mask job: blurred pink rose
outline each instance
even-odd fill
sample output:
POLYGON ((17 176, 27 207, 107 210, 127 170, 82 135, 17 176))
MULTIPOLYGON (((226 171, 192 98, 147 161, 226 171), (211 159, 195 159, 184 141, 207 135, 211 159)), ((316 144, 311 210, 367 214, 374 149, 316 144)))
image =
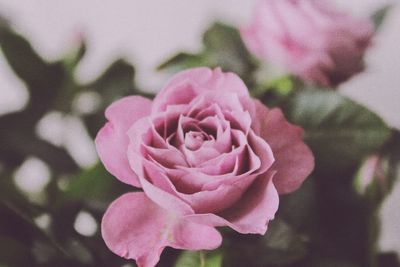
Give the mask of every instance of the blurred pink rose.
POLYGON ((264 60, 268 60, 284 68, 305 80, 318 85, 329 86, 335 86, 345 81, 355 74, 363 70, 363 56, 368 46, 374 33, 372 22, 368 20, 352 17, 337 10, 328 4, 326 0, 260 0, 255 8, 251 24, 241 29, 242 36, 249 50, 264 60))
POLYGON ((241 233, 264 234, 278 207, 278 193, 287 193, 297 189, 313 169, 314 163, 312 154, 302 140, 303 130, 287 122, 279 109, 269 109, 258 101, 250 98, 247 88, 240 78, 232 73, 224 73, 219 69, 198 68, 179 73, 170 80, 153 101, 137 96, 126 97, 112 104, 106 111, 106 116, 109 121, 100 131, 96 139, 97 150, 107 170, 123 182, 136 187, 142 188, 143 192, 127 193, 111 204, 102 221, 102 235, 108 247, 119 256, 136 260, 139 266, 153 266, 158 262, 161 252, 166 246, 190 250, 215 249, 221 244, 222 238, 215 226, 228 226, 241 233))

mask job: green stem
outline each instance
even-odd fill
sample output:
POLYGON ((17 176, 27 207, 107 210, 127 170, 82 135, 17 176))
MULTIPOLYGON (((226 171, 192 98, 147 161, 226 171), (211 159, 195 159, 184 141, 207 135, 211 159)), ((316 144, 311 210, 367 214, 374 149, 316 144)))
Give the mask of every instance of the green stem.
POLYGON ((205 255, 203 251, 201 251, 199 252, 200 258, 200 267, 205 267, 205 255))

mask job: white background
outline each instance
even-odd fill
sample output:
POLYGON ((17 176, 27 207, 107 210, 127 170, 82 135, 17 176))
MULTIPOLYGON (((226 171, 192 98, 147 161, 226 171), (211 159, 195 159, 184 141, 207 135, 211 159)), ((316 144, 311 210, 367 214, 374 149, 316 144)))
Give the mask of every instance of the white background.
MULTIPOLYGON (((155 66, 170 55, 181 50, 195 51, 200 48, 201 34, 210 22, 215 19, 238 25, 245 22, 249 19, 255 0, 90 0, 0 0, 0 14, 10 19, 17 30, 29 38, 40 53, 48 59, 55 59, 65 54, 82 33, 88 41, 88 52, 77 72, 78 79, 85 81, 93 79, 117 56, 123 56, 135 65, 137 70, 137 82, 145 89, 155 91, 159 89, 165 77, 153 72, 155 66)), ((342 86, 341 91, 376 111, 392 126, 400 128, 400 14, 399 1, 391 1, 397 5, 388 18, 382 30, 376 38, 367 56, 368 70, 342 86)), ((0 53, 0 113, 11 111, 22 107, 28 97, 22 83, 12 75, 0 53)), ((388 200, 383 210, 383 231, 381 243, 382 249, 387 250, 395 249, 400 252, 400 185, 388 200)), ((335 0, 341 8, 357 16, 367 15, 388 1, 370 0, 335 0)))

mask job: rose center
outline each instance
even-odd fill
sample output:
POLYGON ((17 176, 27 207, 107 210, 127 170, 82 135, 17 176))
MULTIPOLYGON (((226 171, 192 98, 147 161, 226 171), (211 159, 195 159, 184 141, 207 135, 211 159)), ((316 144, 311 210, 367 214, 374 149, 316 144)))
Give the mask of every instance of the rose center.
POLYGON ((192 150, 196 150, 200 148, 204 142, 206 138, 203 133, 199 132, 189 131, 185 136, 185 145, 188 149, 192 150))

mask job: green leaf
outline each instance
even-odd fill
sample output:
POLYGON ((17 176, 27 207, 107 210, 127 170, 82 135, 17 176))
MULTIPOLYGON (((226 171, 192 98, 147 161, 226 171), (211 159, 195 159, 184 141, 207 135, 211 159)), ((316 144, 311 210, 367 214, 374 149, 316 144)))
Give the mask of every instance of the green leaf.
POLYGON ((257 66, 257 64, 246 48, 237 29, 221 23, 215 23, 203 34, 203 50, 197 54, 179 53, 158 66, 158 70, 170 69, 177 70, 187 69, 186 68, 199 66, 220 67, 226 71, 231 71, 236 73, 245 78, 250 79, 250 76, 257 66))
POLYGON ((85 124, 91 136, 94 138, 99 130, 104 124, 106 121, 104 115, 104 110, 114 101, 128 95, 139 95, 150 98, 155 97, 152 94, 143 92, 136 88, 134 81, 135 72, 134 67, 125 61, 121 59, 114 62, 98 79, 91 83, 83 86, 88 91, 92 91, 98 93, 101 99, 101 104, 97 113, 91 114, 86 114, 83 118, 85 124))
POLYGON ((290 223, 290 224, 294 229, 299 230, 311 232, 315 229, 317 212, 316 186, 315 177, 311 176, 305 180, 300 188, 294 192, 284 195, 280 196, 279 209, 277 215, 280 219, 290 223), (301 203, 301 206, 298 204, 301 203))
POLYGON ((107 70, 94 82, 85 86, 86 87, 99 93, 106 99, 116 99, 122 96, 128 95, 133 93, 134 89, 134 84, 133 84, 135 72, 134 67, 125 61, 121 59, 119 59, 109 66, 107 70))
POLYGON ((393 134, 391 140, 386 144, 384 149, 383 156, 387 161, 386 186, 386 188, 387 192, 391 192, 397 180, 400 176, 400 132, 396 130, 393 134))
POLYGON ((65 57, 63 61, 65 65, 68 70, 73 71, 85 55, 87 50, 87 47, 85 41, 82 36, 79 36, 79 38, 77 44, 65 57))
POLYGON ((371 18, 375 26, 375 30, 379 30, 383 23, 389 12, 393 7, 395 5, 391 4, 388 4, 386 5, 374 12, 374 13, 371 18))
POLYGON ((27 108, 29 116, 31 116, 30 120, 34 122, 40 118, 49 108, 57 95, 59 87, 61 87, 65 77, 65 73, 61 63, 48 63, 41 58, 33 49, 28 41, 8 27, 0 27, 0 46, 7 61, 17 76, 25 82, 28 88, 30 95, 30 101, 27 108))
POLYGON ((203 40, 206 50, 210 55, 214 62, 214 66, 219 66, 226 70, 232 71, 242 76, 247 76, 256 66, 251 56, 245 46, 237 29, 221 23, 216 23, 209 29, 208 29, 204 35, 203 40))
POLYGON ((133 187, 127 186, 120 182, 107 171, 100 162, 94 166, 86 170, 83 170, 81 174, 71 180, 64 195, 70 199, 90 201, 88 200, 95 200, 103 202, 110 202, 123 193, 127 192, 128 190, 133 191, 133 187))
POLYGON ((289 120, 294 123, 303 127, 305 131, 305 140, 309 144, 315 155, 318 169, 327 171, 343 169, 357 166, 364 158, 380 149, 383 145, 391 136, 391 131, 382 119, 368 109, 333 91, 309 89, 297 92, 286 104, 285 112, 289 120))
MULTIPOLYGON (((53 145, 43 140, 38 139, 36 136, 32 135, 33 130, 24 128, 23 125, 19 126, 12 123, 4 123, 8 126, 0 135, 0 159, 7 167, 14 168, 18 166, 28 156, 35 156, 46 162, 52 169, 60 173, 72 173, 78 169, 77 165, 70 155, 63 149, 53 145)), ((10 116, 0 118, 0 121, 7 122, 7 118, 11 118, 18 114, 10 114, 10 116)), ((18 120, 14 123, 22 122, 25 120, 18 120)))
POLYGON ((185 251, 179 257, 177 261, 174 266, 177 267, 218 267, 222 266, 222 254, 218 252, 214 252, 206 253, 202 251, 199 252, 185 251))
POLYGON ((205 58, 200 55, 192 54, 182 52, 177 54, 163 63, 157 67, 157 70, 161 70, 170 68, 172 69, 179 70, 183 69, 196 67, 200 66, 207 65, 205 58))
POLYGON ((225 237, 225 245, 224 250, 225 254, 224 265, 229 266, 250 266, 254 267, 277 266, 284 266, 288 264, 293 264, 305 257, 307 253, 308 243, 308 237, 298 231, 281 218, 276 218, 268 224, 269 228, 265 236, 253 235, 241 235, 233 233, 225 237))

